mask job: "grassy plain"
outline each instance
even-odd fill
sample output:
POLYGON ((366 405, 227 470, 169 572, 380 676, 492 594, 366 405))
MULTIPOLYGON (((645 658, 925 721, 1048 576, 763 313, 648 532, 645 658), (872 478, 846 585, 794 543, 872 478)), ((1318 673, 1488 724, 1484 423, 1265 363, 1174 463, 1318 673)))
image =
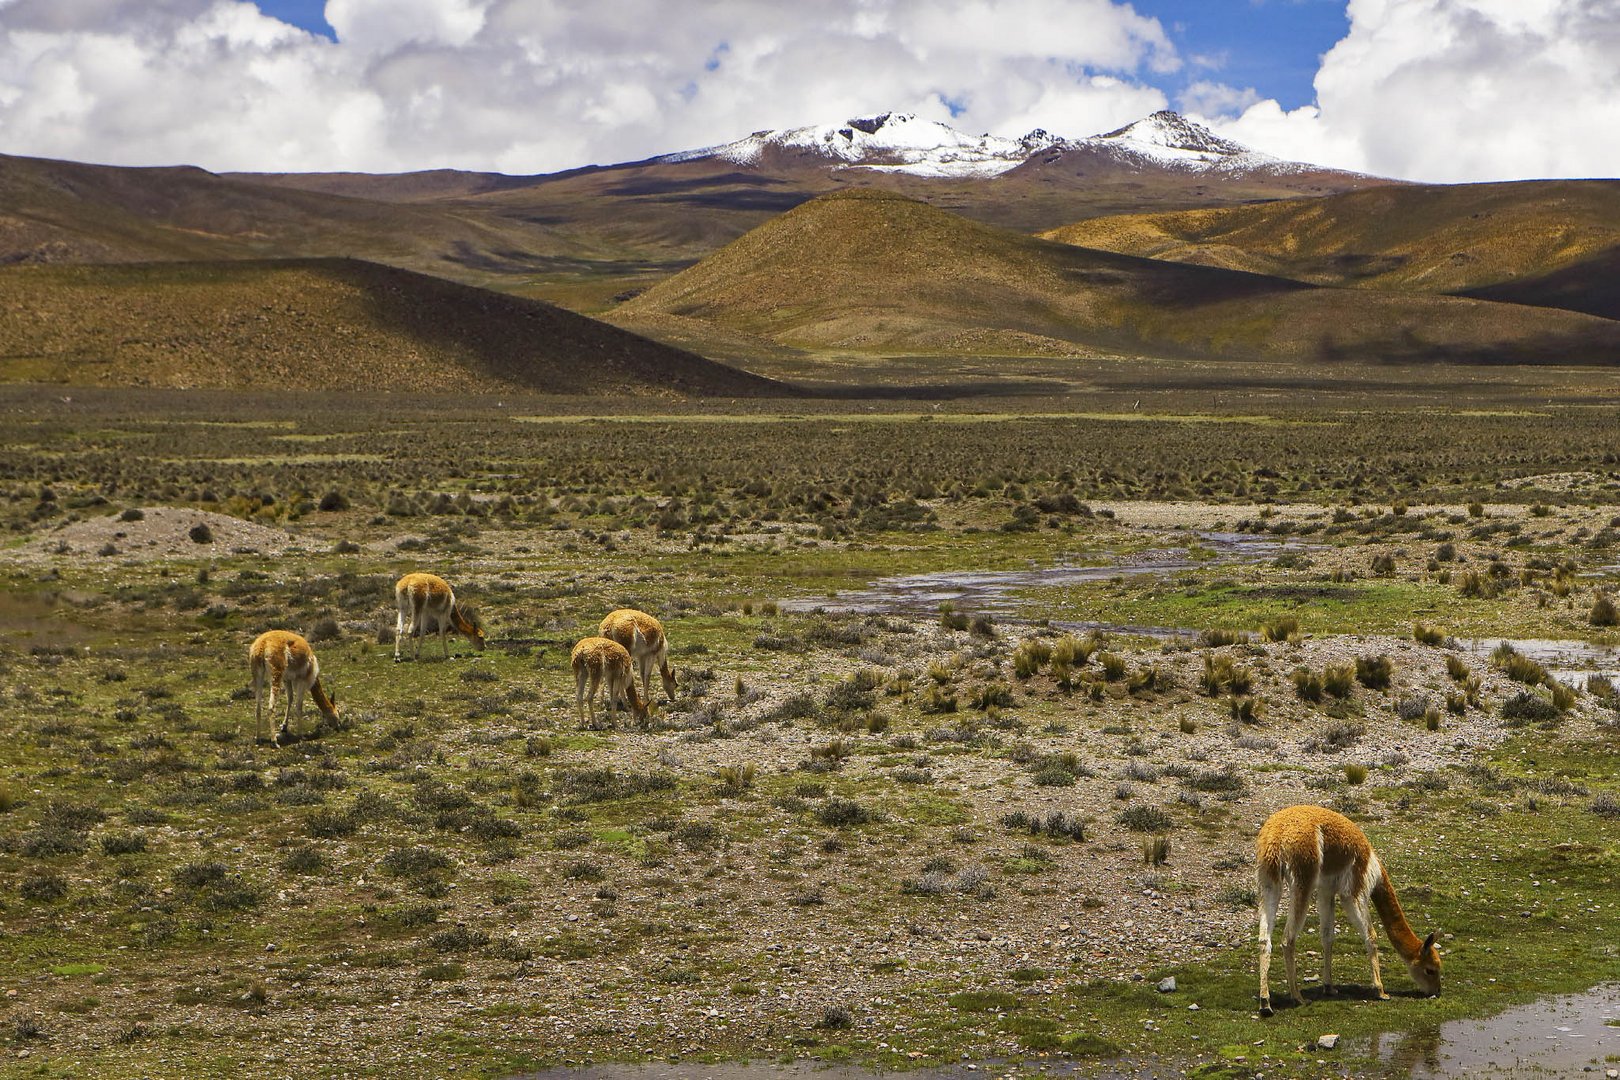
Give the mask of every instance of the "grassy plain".
POLYGON ((1287 367, 1215 374, 1194 365, 1130 371, 1098 364, 1084 393, 1025 399, 664 403, 640 414, 620 401, 502 397, 458 402, 146 392, 0 389, 0 724, 0 1030, 14 1075, 490 1075, 580 1060, 804 1058, 900 1066, 973 1060, 1115 1062, 1209 1076, 1405 1074, 1440 1024, 1613 978, 1620 846, 1616 699, 1582 689, 1571 702, 1444 635, 1608 638, 1593 609, 1615 583, 1620 475, 1602 372, 1485 371, 1460 406, 1405 368, 1344 369, 1311 385, 1287 367), (1297 800, 1334 806, 1364 822, 1420 931, 1443 931, 1445 995, 1422 1001, 1386 950, 1392 1002, 1367 1001, 1360 948, 1340 930, 1342 998, 1255 1017, 1251 838, 1268 811, 1297 800), (1015 595, 1010 613, 848 614, 780 609, 892 575, 1139 561, 1170 548, 1190 566, 1015 595), (620 604, 664 618, 682 688, 646 728, 578 723, 567 649, 620 604), (312 635, 345 720, 275 747, 254 741, 244 652, 255 633, 284 625, 312 635), (393 664, 391 581, 410 568, 444 572, 490 629, 484 653, 393 664), (1384 655, 1392 685, 1306 701, 1293 674, 1384 655), (1066 633, 1045 623, 1092 619, 1251 633, 1170 641, 1066 633), (1216 556, 1201 530, 1252 533, 1284 545, 1241 564, 1216 556), (1441 645, 1412 641, 1416 620, 1439 628, 1441 645), (1241 674, 1209 690, 1210 663, 1241 674), (1258 636, 1291 615, 1299 632, 1258 636))

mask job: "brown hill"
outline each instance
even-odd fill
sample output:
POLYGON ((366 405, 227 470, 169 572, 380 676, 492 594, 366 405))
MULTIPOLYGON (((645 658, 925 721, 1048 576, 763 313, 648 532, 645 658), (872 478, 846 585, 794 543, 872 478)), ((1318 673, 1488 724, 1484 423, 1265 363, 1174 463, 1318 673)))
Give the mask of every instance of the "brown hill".
POLYGON ((1612 318, 1620 317, 1620 300, 1611 270, 1620 254, 1620 181, 1596 180, 1433 186, 1412 185, 1239 207, 1095 218, 1042 233, 1047 238, 1086 247, 1179 262, 1252 271, 1320 284, 1432 293, 1450 293, 1569 309, 1612 318))
POLYGON ((13 267, 0 271, 0 380, 104 385, 447 392, 519 389, 552 393, 632 393, 749 396, 792 394, 792 389, 552 306, 378 265, 349 260, 291 260, 69 267, 13 267))
POLYGON ((392 203, 248 182, 192 168, 124 168, 0 155, 0 263, 73 264, 148 261, 353 256, 478 283, 552 267, 552 258, 575 261, 603 254, 564 237, 546 223, 458 205, 392 203))
POLYGON ((697 322, 803 349, 962 355, 1086 352, 1272 359, 1446 360, 1488 362, 1620 362, 1620 324, 1583 315, 1465 299, 1320 288, 1281 278, 1079 248, 998 229, 895 195, 867 191, 823 197, 784 214, 618 308, 613 321, 657 334, 697 322))

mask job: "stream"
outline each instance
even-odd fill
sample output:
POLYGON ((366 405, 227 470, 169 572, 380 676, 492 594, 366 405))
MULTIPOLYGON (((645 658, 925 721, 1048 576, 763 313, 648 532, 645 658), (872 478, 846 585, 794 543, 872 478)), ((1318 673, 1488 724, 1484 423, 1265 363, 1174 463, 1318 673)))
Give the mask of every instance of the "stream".
MULTIPOLYGON (((1029 623, 1027 591, 1100 581, 1123 576, 1166 576, 1198 568, 1261 563, 1286 553, 1309 551, 1314 545, 1296 540, 1241 533, 1201 531, 1195 534, 1203 555, 1196 558, 1186 546, 1149 549, 1103 565, 1062 564, 1021 569, 924 572, 878 578, 861 588, 838 591, 834 596, 782 600, 779 609, 792 612, 822 611, 927 618, 937 615, 944 603, 967 615, 986 614, 1004 622, 1029 623)), ((1487 656, 1504 641, 1547 668, 1553 677, 1580 689, 1591 675, 1603 674, 1620 683, 1620 646, 1569 639, 1508 639, 1493 637, 1456 639, 1458 644, 1469 652, 1487 656)), ((1162 639, 1195 638, 1198 629, 1109 622, 1052 619, 1046 624, 1059 630, 1079 632, 1094 630, 1162 639)))
MULTIPOLYGON (((988 614, 1002 621, 1030 621, 1019 616, 1027 600, 1019 594, 1026 590, 1095 582, 1123 576, 1165 576, 1201 567, 1255 563, 1271 560, 1286 552, 1302 552, 1311 546, 1300 541, 1240 533, 1196 532, 1199 548, 1211 554, 1195 557, 1187 547, 1166 547, 1136 553, 1118 561, 1097 565, 1064 564, 1015 570, 947 571, 881 577, 858 589, 842 590, 830 597, 783 600, 779 606, 784 611, 879 614, 924 617, 937 615, 945 602, 966 614, 988 614)), ((1100 630, 1161 638, 1191 637, 1196 631, 1179 628, 1053 619, 1049 625, 1064 630, 1100 630)))

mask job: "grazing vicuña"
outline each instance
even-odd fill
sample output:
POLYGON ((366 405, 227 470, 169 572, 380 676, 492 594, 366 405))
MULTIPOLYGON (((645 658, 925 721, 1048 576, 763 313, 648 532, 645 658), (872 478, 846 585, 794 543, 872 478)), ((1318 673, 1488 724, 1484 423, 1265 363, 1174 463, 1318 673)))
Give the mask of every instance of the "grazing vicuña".
POLYGON ((632 715, 643 720, 647 717, 646 705, 637 692, 631 669, 631 654, 623 645, 604 637, 597 636, 581 639, 573 649, 570 662, 576 680, 576 713, 593 724, 595 701, 599 691, 604 691, 610 719, 616 719, 618 698, 627 697, 632 715))
POLYGON ((408 635, 413 638, 413 659, 419 658, 421 639, 426 633, 436 632, 442 645, 445 659, 449 658, 448 633, 451 629, 467 638, 479 651, 484 647, 485 637, 482 626, 459 605, 449 584, 443 579, 433 574, 417 572, 404 575, 395 585, 397 612, 395 640, 395 661, 400 660, 400 639, 408 635))
POLYGON ((1441 962, 1433 933, 1420 941, 1407 922, 1385 869, 1362 830, 1343 815, 1318 806, 1298 805, 1275 812, 1261 828, 1257 843, 1257 871, 1260 955, 1260 1002, 1262 1015, 1271 1015, 1269 972, 1274 924, 1284 883, 1290 888, 1291 906, 1285 933, 1285 961, 1290 997, 1302 1005, 1294 946, 1315 891, 1322 943, 1322 983, 1325 994, 1334 993, 1331 964, 1335 898, 1343 897, 1347 916, 1366 943, 1374 988, 1380 1000, 1388 997, 1381 980, 1375 932, 1370 922, 1369 901, 1375 906, 1393 944, 1421 991, 1428 995, 1439 994, 1441 962))
POLYGON ((293 718, 302 719, 305 693, 309 694, 322 714, 335 725, 340 720, 335 704, 320 683, 318 661, 306 638, 290 631, 272 630, 259 635, 250 648, 250 670, 255 701, 255 739, 259 738, 263 729, 264 689, 269 686, 269 710, 274 715, 278 688, 284 693, 284 714, 282 722, 271 742, 278 743, 281 736, 286 733, 293 718))

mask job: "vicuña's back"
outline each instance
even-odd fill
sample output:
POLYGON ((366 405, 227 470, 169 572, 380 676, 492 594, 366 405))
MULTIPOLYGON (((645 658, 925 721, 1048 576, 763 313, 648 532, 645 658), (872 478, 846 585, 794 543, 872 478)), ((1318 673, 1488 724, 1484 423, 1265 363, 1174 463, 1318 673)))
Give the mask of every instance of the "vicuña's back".
POLYGON ((1343 815, 1320 806, 1298 805, 1276 812, 1262 826, 1257 841, 1256 873, 1259 914, 1261 1013, 1270 1016, 1269 973, 1272 934, 1284 885, 1292 895, 1286 928, 1284 951, 1290 995, 1296 1003, 1303 1003, 1297 975, 1295 943, 1314 893, 1317 903, 1322 942, 1324 993, 1333 994, 1332 946, 1335 899, 1345 900, 1345 915, 1366 942, 1374 987, 1380 999, 1388 997, 1381 980, 1375 932, 1371 924, 1369 905, 1375 906, 1392 942, 1420 989, 1430 996, 1440 991, 1440 960, 1433 934, 1421 942, 1405 919, 1386 871, 1362 829, 1343 815))
POLYGON ((668 662, 668 641, 663 625, 656 617, 635 609, 615 609, 601 621, 599 632, 601 636, 617 642, 629 651, 640 674, 643 695, 650 707, 652 699, 650 684, 651 672, 655 668, 659 671, 667 698, 673 703, 677 687, 676 677, 668 662))

